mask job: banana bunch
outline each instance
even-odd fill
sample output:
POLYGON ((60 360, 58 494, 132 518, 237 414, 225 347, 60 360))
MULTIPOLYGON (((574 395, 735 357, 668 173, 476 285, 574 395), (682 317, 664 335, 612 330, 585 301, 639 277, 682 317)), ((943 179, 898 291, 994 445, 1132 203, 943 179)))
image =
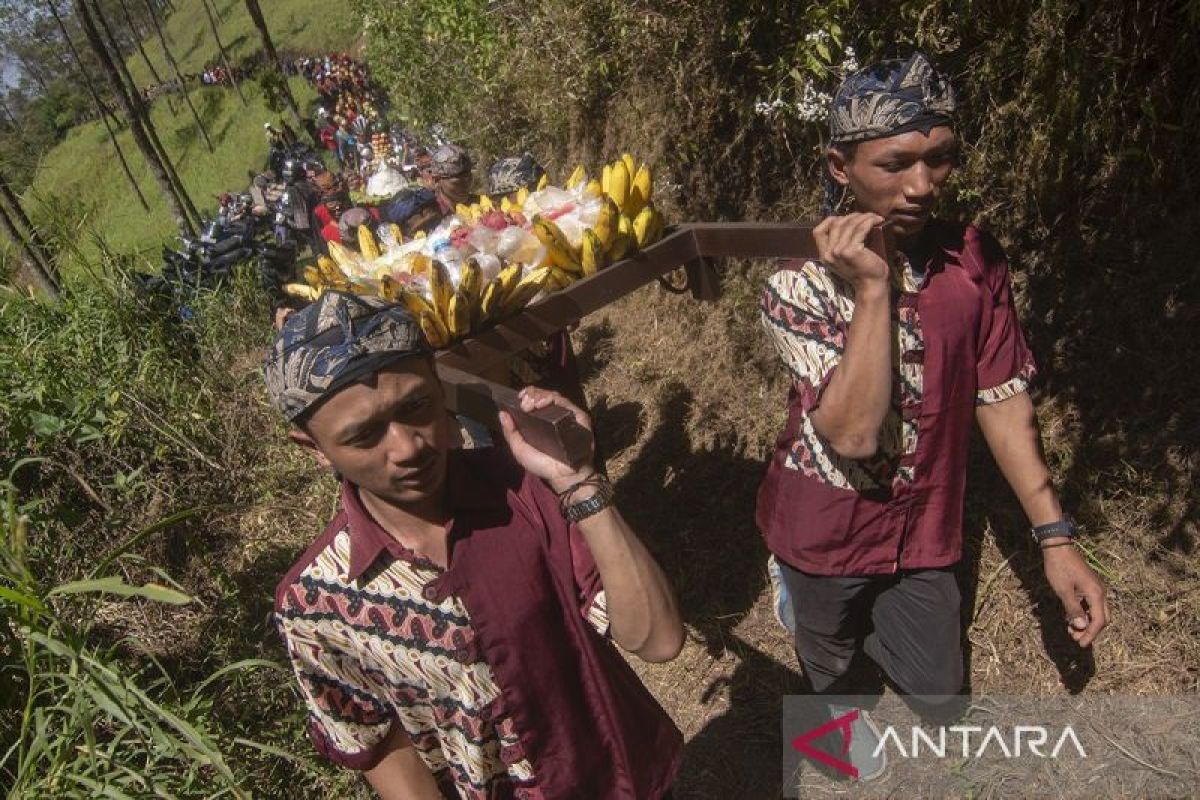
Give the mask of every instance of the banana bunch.
POLYGON ((632 154, 626 153, 610 164, 604 165, 599 179, 591 178, 582 165, 576 167, 566 182, 566 189, 603 199, 604 203, 596 224, 584 233, 582 263, 584 277, 662 239, 666 221, 652 203, 653 179, 651 169, 644 162, 636 167, 632 154))
POLYGON ((510 264, 485 284, 480 264, 474 259, 469 259, 462 267, 458 285, 453 284, 448 268, 439 261, 432 261, 429 271, 429 297, 412 290, 402 289, 394 296, 384 295, 389 299, 402 302, 419 321, 432 348, 443 348, 488 324, 517 312, 537 295, 548 287, 552 277, 553 267, 542 267, 526 270, 519 264, 510 264))
POLYGON ((666 223, 652 202, 653 176, 646 163, 636 167, 633 157, 627 153, 591 178, 581 165, 573 171, 562 189, 550 185, 545 175, 534 190, 525 189, 495 201, 485 195, 473 204, 460 204, 451 218, 427 239, 420 234, 407 243, 396 225, 384 226, 375 234, 366 225, 358 228, 357 250, 331 242, 328 255, 304 270, 304 283, 287 284, 285 292, 312 301, 329 289, 376 295, 404 305, 418 321, 433 348, 442 348, 518 311, 539 295, 556 292, 660 240, 666 223), (485 242, 503 239, 507 244, 493 247, 485 242), (448 243, 454 256, 441 255, 448 243))

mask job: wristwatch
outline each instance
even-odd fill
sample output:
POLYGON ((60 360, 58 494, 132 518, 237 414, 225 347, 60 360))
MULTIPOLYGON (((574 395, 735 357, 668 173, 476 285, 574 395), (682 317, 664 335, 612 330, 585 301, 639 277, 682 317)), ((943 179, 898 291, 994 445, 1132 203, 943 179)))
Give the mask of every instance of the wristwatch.
POLYGON ((1067 514, 1062 519, 1055 522, 1033 527, 1031 533, 1034 540, 1039 544, 1047 539, 1060 537, 1075 538, 1077 531, 1077 527, 1073 519, 1067 514))
MULTIPOLYGON (((604 510, 611 505, 615 494, 613 485, 603 476, 596 476, 589 484, 594 486, 596 490, 592 496, 578 503, 568 506, 563 506, 561 510, 564 518, 571 523, 577 523, 604 510)), ((577 487, 573 487, 565 494, 570 494, 577 487)))

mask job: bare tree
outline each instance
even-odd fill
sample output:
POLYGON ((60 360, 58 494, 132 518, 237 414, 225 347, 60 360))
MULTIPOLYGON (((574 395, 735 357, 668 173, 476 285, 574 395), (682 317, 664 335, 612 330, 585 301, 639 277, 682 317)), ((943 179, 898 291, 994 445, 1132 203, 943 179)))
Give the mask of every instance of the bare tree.
POLYGON ((80 76, 88 91, 95 105, 100 118, 104 125, 127 180, 137 196, 140 204, 146 212, 150 210, 147 200, 137 183, 117 139, 106 108, 93 83, 78 51, 75 47, 59 14, 53 0, 48 0, 47 5, 60 30, 79 71, 80 76))
MULTIPOLYGON (((125 0, 119 0, 119 4, 125 23, 135 42, 142 59, 154 80, 156 86, 162 86, 164 82, 148 56, 143 44, 144 35, 131 13, 125 0)), ((172 115, 177 115, 178 111, 171 99, 170 92, 164 94, 168 108, 172 115)))
POLYGON ((236 91, 243 106, 248 105, 232 67, 226 50, 220 38, 217 21, 207 1, 202 3, 208 20, 212 34, 216 43, 230 81, 236 91))
POLYGON ((44 270, 37 262, 33 255, 28 242, 21 237, 13 221, 3 206, 0 204, 0 227, 4 228, 6 234, 13 244, 22 254, 21 261, 23 272, 28 278, 31 284, 51 299, 57 299, 60 295, 59 286, 44 270))
MULTIPOLYGON (((147 136, 155 150, 184 208, 198 225, 202 221, 180 177, 175 169, 169 154, 159 138, 148 108, 143 101, 141 94, 126 67, 115 36, 103 12, 98 0, 90 0, 92 12, 106 36, 110 51, 147 136)), ((81 4, 89 0, 76 0, 81 4)))
MULTIPOLYGON (((281 70, 281 63, 268 28, 265 18, 257 0, 245 0, 245 5, 252 20, 259 33, 263 48, 274 68, 281 70)), ((302 116, 285 74, 284 73, 282 84, 285 101, 299 129, 309 129, 312 127, 302 116)))
POLYGON ((184 202, 178 194, 163 163, 143 126, 135 101, 128 94, 120 73, 102 39, 86 0, 77 0, 75 8, 90 46, 100 61, 101 69, 108 80, 113 93, 124 110, 133 137, 183 233, 190 235, 194 233, 184 202))
POLYGON ((35 254, 40 265, 50 274, 54 277, 54 265, 50 250, 45 241, 26 213, 20 199, 13 190, 5 175, 0 171, 0 196, 7 205, 10 215, 24 230, 23 239, 29 242, 35 254))
POLYGON ((175 59, 168 45, 162 26, 159 21, 157 12, 150 0, 144 0, 145 5, 149 12, 166 61, 171 67, 181 92, 193 118, 210 153, 214 151, 213 145, 203 124, 191 100, 186 83, 175 59))
POLYGON ((22 254, 22 263, 31 283, 54 300, 58 298, 60 285, 47 251, 37 234, 36 228, 31 224, 18 199, 4 177, 0 172, 0 194, 5 202, 0 202, 0 224, 13 244, 22 254))

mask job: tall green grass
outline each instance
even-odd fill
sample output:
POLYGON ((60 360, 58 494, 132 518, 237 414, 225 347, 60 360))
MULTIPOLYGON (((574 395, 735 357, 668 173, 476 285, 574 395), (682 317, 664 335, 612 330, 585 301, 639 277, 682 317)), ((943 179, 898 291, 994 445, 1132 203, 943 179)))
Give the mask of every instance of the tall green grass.
MULTIPOLYGON (((211 714, 215 688, 230 674, 254 668, 277 668, 271 661, 230 663, 193 687, 177 686, 167 671, 151 659, 137 667, 125 653, 139 648, 136 639, 109 640, 97 631, 96 613, 101 604, 143 602, 183 605, 193 601, 157 569, 161 582, 129 583, 120 572, 123 560, 136 560, 120 549, 99 560, 83 579, 48 587, 36 576, 29 562, 27 518, 19 513, 11 474, 0 511, 0 663, 5 677, 0 703, 0 782, 11 800, 30 798, 249 797, 224 752, 233 744, 214 732, 211 714)), ((166 525, 143 530, 126 544, 127 548, 166 525)))

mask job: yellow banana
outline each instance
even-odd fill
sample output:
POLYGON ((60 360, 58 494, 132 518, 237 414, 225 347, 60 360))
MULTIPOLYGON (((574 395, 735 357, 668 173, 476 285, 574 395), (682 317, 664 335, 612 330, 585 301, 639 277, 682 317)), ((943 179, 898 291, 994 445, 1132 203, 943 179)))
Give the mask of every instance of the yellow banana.
POLYGON ((283 291, 290 296, 311 301, 316 300, 322 292, 317 288, 306 284, 288 283, 283 286, 283 291))
POLYGON ((584 230, 581 252, 581 261, 582 273, 584 277, 593 275, 605 266, 605 246, 595 231, 591 228, 584 230))
POLYGON ((445 265, 439 261, 434 260, 428 276, 432 303, 440 318, 444 321, 449 319, 448 309, 451 298, 455 290, 448 271, 445 265))
POLYGON ((548 173, 543 173, 536 186, 536 190, 540 191, 546 188, 549 184, 549 177, 548 173))
POLYGON ((381 254, 378 242, 377 242, 373 233, 367 224, 358 225, 358 240, 360 253, 369 263, 379 258, 381 254))
POLYGON ((436 311, 431 303, 419 293, 408 290, 401 290, 399 296, 399 300, 418 321, 423 313, 428 313, 436 315, 436 311))
POLYGON ((575 281, 576 277, 570 273, 556 267, 552 267, 550 276, 544 287, 547 292, 556 292, 568 286, 575 281))
POLYGON ((603 194, 610 194, 612 166, 607 164, 603 166, 600 184, 603 194))
POLYGON ((587 180, 587 174, 584 166, 581 164, 575 167, 566 182, 565 188, 572 189, 583 183, 587 180))
POLYGON ((446 318, 447 326, 451 338, 456 339, 469 334, 471 325, 471 302, 460 289, 451 296, 448 306, 448 313, 446 318))
POLYGON ((639 249, 643 248, 651 243, 650 236, 652 229, 654 214, 654 210, 653 206, 646 206, 633 221, 633 232, 639 249))
POLYGON ((495 318, 502 308, 504 296, 504 290, 499 277, 493 279, 483 288, 479 305, 481 322, 495 318))
POLYGON ((665 229, 665 219, 661 212, 651 206, 653 213, 650 241, 648 242, 653 243, 659 241, 663 236, 665 229))
POLYGON ((316 266, 309 266, 303 267, 303 276, 306 283, 313 288, 319 288, 323 282, 321 273, 316 266))
POLYGON ((594 227, 595 233, 605 247, 609 246, 618 229, 620 212, 612 198, 605 197, 594 227))
POLYGON ((636 164, 633 157, 630 153, 627 152, 622 154, 621 159, 622 163, 625 165, 627 172, 631 179, 634 175, 636 171, 636 164))
POLYGON ((517 193, 516 198, 514 202, 515 210, 520 211, 524 208, 530 194, 528 187, 522 187, 517 193))
POLYGON ((350 251, 340 243, 336 242, 328 242, 328 248, 330 256, 348 282, 350 275, 360 273, 359 267, 361 260, 358 254, 350 251))
POLYGON ((499 299, 502 300, 508 296, 520 281, 522 274, 522 270, 520 264, 513 264, 501 270, 496 279, 499 284, 501 295, 499 299))
POLYGON ((379 281, 379 295, 390 302, 395 302, 399 301, 403 290, 398 282, 389 274, 384 274, 379 281))
POLYGON ((628 206, 630 183, 630 176, 627 168, 623 161, 618 161, 613 164, 611 172, 608 194, 623 212, 629 213, 628 206))
POLYGON ((561 230, 556 223, 537 214, 532 221, 532 232, 547 249, 549 259, 555 266, 576 273, 580 272, 579 254, 570 244, 561 230))
POLYGON ((414 254, 408 264, 408 270, 411 274, 416 275, 427 274, 432 264, 432 258, 423 254, 414 254))
POLYGON ((585 187, 584 192, 594 197, 601 197, 604 193, 601 182, 593 178, 594 179, 589 180, 585 187))
POLYGON ((320 256, 317 263, 317 267, 323 283, 330 285, 336 285, 348 282, 348 278, 345 274, 330 256, 320 256))
POLYGON ((652 175, 649 168, 646 164, 642 164, 632 180, 628 204, 628 213, 634 217, 649 203, 652 198, 653 184, 652 175))
POLYGON ((495 207, 490 197, 486 194, 481 196, 478 204, 481 214, 495 210, 495 207))
POLYGON ((478 301, 482 287, 482 272, 476 260, 472 257, 464 264, 461 271, 458 289, 466 298, 470 306, 476 305, 478 301))
POLYGON ((621 214, 618 220, 618 232, 633 235, 633 220, 627 214, 621 214))
POLYGON ((404 237, 401 229, 399 225, 395 223, 389 223, 387 227, 396 246, 404 244, 404 237))
POLYGON ((508 314, 518 310, 523 307, 540 291, 545 287, 552 276, 553 267, 542 267, 532 271, 521 280, 505 300, 503 307, 503 313, 508 314))
POLYGON ((501 200, 500 205, 500 210, 506 214, 510 213, 514 210, 514 206, 507 196, 503 196, 501 200))
POLYGON ((431 347, 435 349, 444 347, 450 343, 449 331, 436 314, 430 311, 423 311, 419 317, 419 323, 431 347))
POLYGON ((470 224, 474 222, 474 215, 472 214, 471 207, 459 202, 455 207, 455 214, 465 223, 470 224))
POLYGON ((607 254, 610 261, 614 263, 623 259, 636 250, 636 244, 631 234, 622 232, 618 232, 614 237, 607 254))
POLYGON ((413 237, 414 240, 419 240, 427 238, 427 234, 425 230, 421 230, 414 234, 413 237))

